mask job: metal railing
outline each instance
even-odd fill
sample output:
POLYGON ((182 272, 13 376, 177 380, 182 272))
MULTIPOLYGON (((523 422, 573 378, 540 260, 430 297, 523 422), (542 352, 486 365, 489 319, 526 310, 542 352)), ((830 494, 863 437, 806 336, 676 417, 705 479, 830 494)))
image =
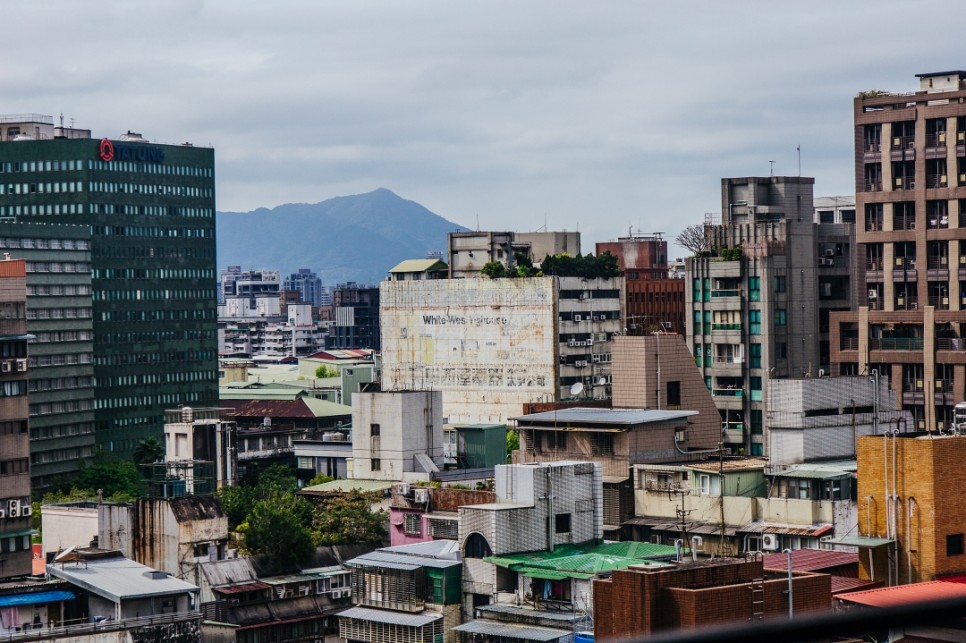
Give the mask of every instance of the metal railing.
POLYGON ((919 351, 923 350, 923 338, 873 338, 869 340, 870 348, 874 350, 891 350, 914 351, 919 351))
POLYGON ((118 620, 109 620, 93 623, 86 621, 66 621, 54 626, 47 625, 34 629, 27 629, 19 632, 0 634, 0 641, 45 641, 68 637, 76 637, 93 635, 97 633, 135 629, 143 627, 189 621, 202 619, 200 612, 181 612, 183 613, 156 615, 118 620))

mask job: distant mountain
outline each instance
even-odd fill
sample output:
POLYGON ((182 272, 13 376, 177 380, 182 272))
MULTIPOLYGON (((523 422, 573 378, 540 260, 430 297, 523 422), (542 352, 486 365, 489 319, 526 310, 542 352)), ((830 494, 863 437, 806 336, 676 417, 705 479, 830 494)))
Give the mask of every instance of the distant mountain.
POLYGON ((243 269, 256 268, 279 269, 283 278, 301 268, 308 268, 320 273, 324 284, 333 284, 354 281, 359 283, 378 284, 393 266, 405 259, 424 258, 429 251, 443 251, 445 260, 448 232, 467 230, 435 214, 416 202, 404 199, 387 189, 381 188, 365 194, 333 198, 316 204, 286 204, 270 209, 262 208, 246 213, 218 212, 216 216, 218 266, 220 271, 229 265, 240 265, 243 269))

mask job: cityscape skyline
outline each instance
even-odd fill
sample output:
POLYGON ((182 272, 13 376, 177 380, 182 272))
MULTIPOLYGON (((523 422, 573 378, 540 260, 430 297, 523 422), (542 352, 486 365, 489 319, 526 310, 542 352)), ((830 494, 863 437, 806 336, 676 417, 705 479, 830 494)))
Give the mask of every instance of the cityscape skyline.
POLYGON ((110 137, 131 128, 160 143, 190 142, 219 149, 218 210, 243 211, 293 202, 310 202, 387 187, 451 220, 473 229, 580 229, 588 245, 636 230, 665 233, 670 238, 717 207, 720 176, 798 175, 801 146, 801 175, 816 177, 816 195, 852 194, 851 99, 862 89, 915 91, 914 74, 948 69, 955 59, 953 30, 965 8, 932 2, 922 10, 945 18, 935 24, 930 48, 896 61, 891 40, 879 37, 903 21, 907 7, 897 2, 790 7, 764 12, 748 3, 655 8, 622 3, 603 8, 540 3, 518 6, 457 7, 441 3, 371 9, 349 4, 291 3, 285 9, 212 3, 143 3, 135 10, 121 3, 17 5, 9 18, 13 24, 44 24, 45 48, 34 48, 29 28, 8 35, 8 49, 33 52, 7 72, 5 113, 54 113, 110 137), (81 17, 110 33, 109 44, 75 29, 81 17))

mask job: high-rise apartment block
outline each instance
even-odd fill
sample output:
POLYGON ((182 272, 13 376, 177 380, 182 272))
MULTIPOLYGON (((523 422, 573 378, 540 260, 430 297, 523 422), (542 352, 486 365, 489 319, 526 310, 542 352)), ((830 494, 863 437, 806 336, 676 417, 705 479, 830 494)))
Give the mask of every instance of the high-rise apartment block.
POLYGON ((309 304, 313 306, 320 306, 330 302, 330 300, 319 276, 310 269, 302 268, 296 273, 291 274, 284 280, 283 289, 287 291, 294 291, 299 293, 301 303, 309 304))
POLYGON ((899 393, 897 403, 913 414, 917 430, 949 427, 953 406, 966 395, 966 366, 964 362, 966 310, 966 71, 952 71, 919 75, 920 89, 914 93, 863 92, 854 101, 855 171, 856 210, 859 218, 856 235, 861 257, 861 297, 857 311, 835 314, 832 319, 833 367, 838 374, 873 373, 887 376, 899 393))
POLYGON ((705 225, 713 252, 690 258, 687 263, 686 298, 691 326, 687 341, 718 407, 727 443, 751 455, 764 455, 764 395, 767 378, 819 376, 829 372, 829 316, 832 311, 849 310, 855 293, 853 233, 849 224, 813 224, 812 177, 774 177, 722 179, 722 225, 705 225))
POLYGON ((2 548, 0 559, 0 579, 30 575, 32 570, 31 529, 30 438, 28 430, 28 372, 27 359, 28 339, 26 313, 26 276, 24 260, 0 260, 0 541, 2 548))
POLYGON ((26 260, 27 330, 32 335, 29 359, 29 396, 31 463, 31 481, 34 492, 41 492, 57 485, 75 474, 85 460, 93 456, 95 449, 93 315, 92 311, 91 236, 89 226, 54 223, 28 223, 0 220, 0 251, 26 260))
POLYGON ((129 455, 141 438, 163 435, 163 410, 177 405, 214 406, 217 400, 217 371, 214 150, 189 144, 161 146, 130 132, 116 139, 91 139, 89 131, 53 127, 51 117, 33 116, 0 118, 0 217, 13 217, 17 222, 68 223, 91 227, 91 267, 95 392, 95 428, 98 447, 129 455))
POLYGON ((625 308, 625 335, 642 335, 655 332, 666 332, 685 333, 685 289, 683 279, 670 278, 667 254, 667 241, 657 233, 653 235, 631 235, 612 241, 596 243, 596 251, 598 255, 608 252, 617 258, 619 267, 625 278, 626 295, 625 308))

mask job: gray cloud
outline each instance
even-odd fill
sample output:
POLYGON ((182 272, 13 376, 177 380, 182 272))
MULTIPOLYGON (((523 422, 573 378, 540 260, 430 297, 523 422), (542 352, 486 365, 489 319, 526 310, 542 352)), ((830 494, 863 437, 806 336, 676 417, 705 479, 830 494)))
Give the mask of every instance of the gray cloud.
POLYGON ((628 227, 671 234, 718 208, 720 177, 767 174, 772 160, 777 174, 798 174, 797 145, 802 145, 802 172, 816 177, 816 194, 852 193, 852 97, 862 89, 915 90, 915 73, 959 68, 959 32, 966 8, 950 2, 822 2, 792 5, 700 0, 688 3, 516 1, 338 2, 310 0, 269 3, 182 0, 77 2, 56 0, 11 4, 7 8, 1 75, 5 112, 62 113, 101 137, 134 129, 157 141, 211 144, 217 149, 219 209, 245 210, 287 202, 314 201, 385 186, 465 225, 521 229, 581 227, 586 245, 625 233, 628 227), (927 43, 914 25, 915 17, 935 16, 927 43))

